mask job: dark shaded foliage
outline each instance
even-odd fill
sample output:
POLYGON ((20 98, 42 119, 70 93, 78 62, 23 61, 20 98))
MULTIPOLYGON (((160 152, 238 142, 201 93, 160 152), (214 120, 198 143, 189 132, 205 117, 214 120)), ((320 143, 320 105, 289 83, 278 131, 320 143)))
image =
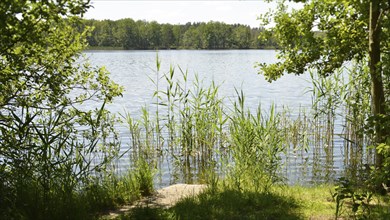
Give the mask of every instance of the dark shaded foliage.
POLYGON ((109 20, 84 20, 83 24, 86 26, 91 26, 95 28, 87 39, 90 46, 95 47, 117 47, 125 49, 242 49, 276 47, 275 41, 271 38, 265 41, 261 41, 258 37, 262 29, 260 28, 251 28, 246 25, 236 24, 232 25, 219 22, 213 22, 189 23, 182 25, 160 24, 154 21, 149 22, 127 18, 115 21, 109 20))

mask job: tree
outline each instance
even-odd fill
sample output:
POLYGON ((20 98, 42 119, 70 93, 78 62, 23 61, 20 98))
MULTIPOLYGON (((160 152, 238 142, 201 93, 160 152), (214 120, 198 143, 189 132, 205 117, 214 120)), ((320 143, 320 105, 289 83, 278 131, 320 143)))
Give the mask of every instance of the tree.
POLYGON ((136 21, 137 30, 138 42, 137 44, 139 49, 148 49, 150 44, 149 42, 148 29, 146 21, 143 21, 140 20, 136 21))
MULTIPOLYGON (((217 35, 218 35, 218 29, 219 23, 211 21, 206 24, 201 25, 204 26, 204 31, 202 32, 203 42, 204 48, 211 49, 217 49, 218 47, 219 40, 220 40, 217 35)), ((199 27, 198 28, 199 30, 199 27)))
MULTIPOLYGON (((90 35, 86 36, 88 37, 86 38, 89 46, 98 46, 97 36, 95 35, 97 35, 96 31, 93 30, 90 35)), ((82 29, 84 29, 86 27, 94 27, 94 24, 98 21, 91 19, 93 20, 83 20, 83 24, 82 29)))
POLYGON ((273 37, 269 38, 261 44, 260 40, 257 37, 261 30, 257 28, 252 28, 238 24, 230 25, 219 22, 210 22, 206 23, 202 22, 194 23, 189 22, 183 25, 160 24, 154 21, 150 22, 139 20, 137 21, 128 18, 115 21, 107 20, 100 21, 98 20, 83 20, 83 27, 93 26, 94 28, 91 35, 87 36, 88 46, 115 47, 123 47, 123 49, 155 49, 161 47, 160 49, 181 48, 214 49, 225 49, 238 48, 243 49, 267 47, 276 47, 273 37))
POLYGON ((182 36, 184 32, 182 32, 183 26, 181 25, 175 25, 172 27, 173 37, 175 40, 174 44, 176 48, 179 48, 181 46, 182 36))
POLYGON ((121 93, 121 88, 110 79, 107 71, 103 68, 92 67, 86 62, 82 62, 81 50, 85 48, 88 29, 80 33, 76 28, 81 25, 79 17, 83 15, 88 8, 89 2, 84 0, 40 1, 25 1, 1 0, 0 8, 0 138, 0 219, 20 219, 19 213, 29 219, 56 218, 71 219, 73 213, 66 211, 72 204, 73 198, 80 188, 91 176, 91 171, 100 171, 117 153, 117 140, 113 127, 113 117, 104 106, 121 93), (100 162, 91 164, 94 157, 100 157, 100 162), (63 204, 63 207, 50 207, 49 204, 63 204))
MULTIPOLYGON (((386 109, 384 94, 383 80, 382 73, 383 75, 381 60, 381 56, 382 50, 381 46, 382 22, 383 22, 381 16, 385 16, 388 17, 390 8, 390 2, 387 2, 379 0, 371 0, 369 8, 369 64, 371 80, 372 112, 373 116, 376 117, 386 114, 386 109)), ((379 121, 375 124, 376 138, 376 144, 385 143, 385 136, 390 134, 386 134, 379 121)), ((383 162, 383 156, 379 153, 376 158, 376 165, 381 166, 383 162)), ((389 38, 384 38, 387 40, 389 38)))
MULTIPOLYGON (((388 102, 385 98, 385 92, 383 84, 383 79, 389 76, 389 71, 383 69, 383 60, 389 60, 389 12, 390 2, 386 0, 372 0, 368 1, 352 0, 348 1, 334 0, 295 0, 301 3, 302 9, 289 11, 285 0, 279 0, 278 9, 275 14, 269 13, 262 17, 264 25, 268 25, 272 21, 276 22, 274 27, 268 28, 267 33, 271 33, 275 37, 280 48, 279 55, 280 61, 273 64, 260 64, 260 72, 270 81, 275 80, 285 73, 301 74, 310 69, 316 69, 321 76, 328 76, 341 67, 348 61, 353 60, 362 64, 368 61, 371 84, 371 100, 372 118, 374 122, 376 144, 384 143, 388 135, 384 120, 388 120, 388 102), (322 32, 324 35, 315 35, 316 31, 322 32)), ((377 153, 376 158, 376 166, 381 166, 383 157, 377 153)))
POLYGON ((114 35, 115 29, 115 25, 116 23, 110 20, 104 20, 97 23, 100 24, 96 26, 96 30, 99 34, 97 35, 99 36, 98 38, 99 46, 116 46, 117 40, 116 40, 114 35))
POLYGON ((158 49, 161 45, 161 26, 155 21, 153 21, 149 23, 146 23, 146 34, 149 44, 152 49, 158 49))
POLYGON ((251 32, 250 28, 246 26, 238 25, 240 26, 235 27, 233 32, 234 40, 234 46, 240 49, 246 49, 250 48, 251 32))
POLYGON ((196 26, 192 26, 184 33, 183 40, 183 46, 187 48, 200 49, 203 47, 202 38, 200 31, 199 33, 199 28, 194 27, 196 26))
POLYGON ((169 24, 165 24, 161 25, 161 31, 162 47, 168 49, 170 49, 174 44, 175 46, 175 38, 173 30, 173 26, 169 24))
POLYGON ((134 20, 129 18, 125 19, 123 19, 116 21, 120 24, 118 24, 119 32, 122 33, 120 38, 119 39, 119 40, 121 44, 124 49, 134 49, 138 47, 138 36, 136 24, 134 20))

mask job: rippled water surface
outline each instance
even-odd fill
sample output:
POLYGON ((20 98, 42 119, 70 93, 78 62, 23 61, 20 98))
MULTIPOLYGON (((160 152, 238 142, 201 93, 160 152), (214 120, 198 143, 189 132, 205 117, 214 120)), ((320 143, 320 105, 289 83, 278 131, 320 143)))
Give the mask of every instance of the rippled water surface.
MULTIPOLYGON (((161 62, 161 73, 165 73, 169 71, 170 66, 176 67, 177 73, 179 65, 184 70, 188 70, 189 74, 189 78, 193 79, 196 73, 206 83, 214 80, 219 86, 221 84, 220 95, 227 97, 231 96, 235 94, 234 88, 242 89, 245 93, 248 103, 255 105, 259 103, 263 105, 268 105, 273 102, 279 105, 287 105, 294 107, 311 104, 310 94, 305 94, 305 89, 312 85, 306 80, 309 76, 301 76, 287 75, 272 83, 267 82, 263 76, 257 74, 256 63, 271 63, 276 61, 276 52, 273 50, 221 50, 215 51, 193 50, 167 50, 157 52, 161 62)), ((111 72, 113 80, 124 86, 126 90, 123 99, 117 100, 116 107, 121 108, 125 107, 129 109, 136 110, 140 106, 151 101, 153 92, 155 88, 149 77, 155 79, 156 63, 157 51, 88 51, 86 54, 94 65, 104 65, 111 72)))

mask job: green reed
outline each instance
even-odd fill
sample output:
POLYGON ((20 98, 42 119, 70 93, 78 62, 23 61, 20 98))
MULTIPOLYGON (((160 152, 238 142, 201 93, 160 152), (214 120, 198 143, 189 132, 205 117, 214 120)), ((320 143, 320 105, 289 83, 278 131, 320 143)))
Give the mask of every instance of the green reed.
POLYGON ((371 164, 373 161, 373 152, 367 147, 371 144, 372 136, 366 129, 370 113, 370 93, 368 89, 361 88, 370 88, 369 83, 369 75, 362 65, 354 63, 350 68, 345 67, 328 77, 315 77, 312 73, 313 91, 312 89, 313 99, 313 109, 315 117, 314 148, 315 150, 324 149, 327 159, 326 164, 333 164, 333 154, 335 135, 344 140, 343 149, 345 153, 344 164, 348 176, 355 179, 362 174, 364 168, 363 164, 371 164), (335 131, 335 121, 343 122, 343 130, 337 134, 335 131))
POLYGON ((245 97, 243 93, 236 90, 238 100, 234 104, 234 111, 230 120, 230 132, 231 142, 229 148, 234 164, 233 175, 235 187, 239 189, 243 187, 254 187, 256 191, 261 190, 266 190, 273 184, 280 181, 279 174, 282 162, 281 154, 285 154, 288 146, 282 129, 280 126, 281 114, 275 111, 275 106, 272 105, 266 116, 259 105, 254 115, 245 106, 245 97), (258 187, 263 187, 262 189, 258 187))
POLYGON ((125 112, 125 114, 121 117, 125 120, 126 124, 128 127, 131 140, 129 148, 131 148, 133 151, 132 155, 136 155, 138 157, 142 155, 141 136, 141 130, 139 121, 135 119, 131 116, 129 112, 125 112))
MULTIPOLYGON (((187 70, 170 66, 168 71, 164 73, 160 70, 161 62, 157 60, 155 75, 150 78, 155 87, 154 102, 148 106, 143 107, 137 119, 126 115, 126 121, 128 125, 131 139, 129 148, 138 156, 132 157, 134 161, 142 155, 151 167, 158 165, 164 157, 179 177, 189 182, 198 181, 207 176, 213 176, 209 172, 216 172, 220 175, 232 180, 232 184, 239 188, 246 186, 257 187, 258 190, 264 190, 272 184, 284 180, 281 177, 283 165, 296 158, 303 161, 312 156, 313 178, 317 180, 328 181, 334 177, 334 156, 335 138, 345 138, 348 150, 362 149, 363 144, 350 148, 351 143, 360 143, 357 125, 361 125, 366 116, 351 115, 351 111, 359 114, 357 108, 365 106, 364 101, 357 102, 363 94, 357 90, 352 88, 353 84, 344 78, 346 74, 341 71, 327 78, 312 76, 313 87, 310 91, 313 95, 313 102, 312 111, 302 108, 295 114, 283 106, 279 111, 274 104, 266 111, 259 106, 253 113, 246 106, 245 96, 242 91, 236 91, 236 96, 232 103, 233 108, 227 107, 225 99, 219 96, 219 86, 212 82, 206 85, 196 73, 191 79, 187 70), (335 130, 340 122, 345 123, 345 130, 336 134, 335 130), (353 140, 346 137, 355 136, 353 140), (325 175, 320 174, 325 169, 325 175)), ((354 159, 362 158, 354 155, 354 159)), ((350 161, 344 163, 349 166, 350 161)))
POLYGON ((363 164, 371 164, 374 159, 374 154, 373 150, 366 147, 372 144, 373 134, 367 128, 367 122, 369 119, 371 112, 370 102, 371 98, 369 89, 360 89, 363 88, 370 88, 369 76, 362 66, 358 65, 354 65, 349 71, 349 81, 352 82, 347 84, 347 95, 345 113, 346 117, 344 137, 346 141, 345 146, 347 154, 346 160, 350 162, 348 163, 352 169, 349 170, 353 176, 357 176, 363 164))
MULTIPOLYGON (((192 80, 188 72, 178 67, 178 71, 171 66, 168 72, 160 75, 160 62, 157 62, 157 74, 153 81, 156 89, 153 95, 155 102, 143 108, 138 119, 130 118, 126 120, 129 127, 132 152, 138 154, 132 159, 141 163, 137 171, 142 173, 136 178, 148 189, 153 186, 153 169, 162 163, 161 157, 167 156, 174 178, 180 178, 188 183, 204 181, 212 186, 211 191, 215 190, 222 185, 224 190, 233 190, 237 192, 252 192, 270 194, 276 188, 272 186, 284 182, 283 167, 288 172, 291 168, 287 166, 294 159, 304 163, 307 159, 311 163, 313 180, 328 181, 334 179, 335 138, 344 138, 344 151, 347 155, 343 165, 356 170, 347 172, 356 177, 362 171, 356 171, 363 164, 371 161, 368 147, 370 135, 365 133, 364 129, 369 111, 368 93, 356 87, 356 82, 360 84, 367 83, 366 75, 356 79, 354 72, 359 72, 359 66, 338 72, 327 78, 312 76, 313 87, 310 91, 313 96, 312 109, 300 108, 296 114, 284 107, 279 110, 275 104, 264 110, 260 106, 254 111, 249 110, 243 92, 236 90, 236 95, 231 104, 227 105, 225 99, 219 96, 219 86, 212 82, 206 85, 196 74, 192 80), (343 131, 335 132, 341 122, 344 127, 343 131)), ((304 166, 299 171, 308 172, 304 166)))
POLYGON ((142 108, 139 118, 135 119, 126 114, 124 118, 128 125, 131 139, 129 147, 135 156, 131 157, 134 161, 142 155, 152 167, 160 163, 163 155, 175 161, 168 162, 187 182, 199 181, 203 178, 215 180, 214 172, 226 177, 232 177, 234 183, 239 189, 242 185, 255 186, 260 190, 266 189, 269 185, 282 180, 280 176, 284 158, 288 158, 287 150, 292 149, 296 151, 304 148, 307 149, 309 144, 309 117, 303 112, 294 120, 287 109, 278 112, 273 104, 267 112, 259 108, 253 113, 247 109, 243 92, 236 91, 236 97, 232 108, 227 107, 225 99, 219 96, 219 85, 212 81, 206 86, 196 73, 191 80, 187 72, 178 67, 179 72, 171 65, 168 72, 160 75, 160 64, 158 60, 156 68, 156 77, 150 78, 156 89, 153 95, 155 102, 142 108), (157 114, 150 114, 153 110, 157 114))

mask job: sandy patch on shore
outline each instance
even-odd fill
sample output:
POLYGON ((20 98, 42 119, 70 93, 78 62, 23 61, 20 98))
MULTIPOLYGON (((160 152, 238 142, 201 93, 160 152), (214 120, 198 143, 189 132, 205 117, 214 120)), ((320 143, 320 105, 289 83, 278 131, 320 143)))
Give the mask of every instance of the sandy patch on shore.
POLYGON ((151 196, 142 199, 138 201, 133 205, 124 206, 118 210, 116 210, 111 212, 106 216, 102 219, 113 219, 117 217, 122 214, 124 214, 129 211, 133 208, 138 207, 166 208, 172 207, 181 199, 188 197, 195 196, 202 192, 206 187, 206 185, 198 185, 180 184, 176 184, 158 190, 151 196))
POLYGON ((180 199, 191 196, 196 196, 206 188, 206 185, 197 185, 179 184, 175 184, 177 185, 172 185, 162 189, 158 190, 156 194, 150 197, 146 198, 149 201, 141 201, 145 205, 154 206, 162 208, 168 208, 174 206, 180 199))

